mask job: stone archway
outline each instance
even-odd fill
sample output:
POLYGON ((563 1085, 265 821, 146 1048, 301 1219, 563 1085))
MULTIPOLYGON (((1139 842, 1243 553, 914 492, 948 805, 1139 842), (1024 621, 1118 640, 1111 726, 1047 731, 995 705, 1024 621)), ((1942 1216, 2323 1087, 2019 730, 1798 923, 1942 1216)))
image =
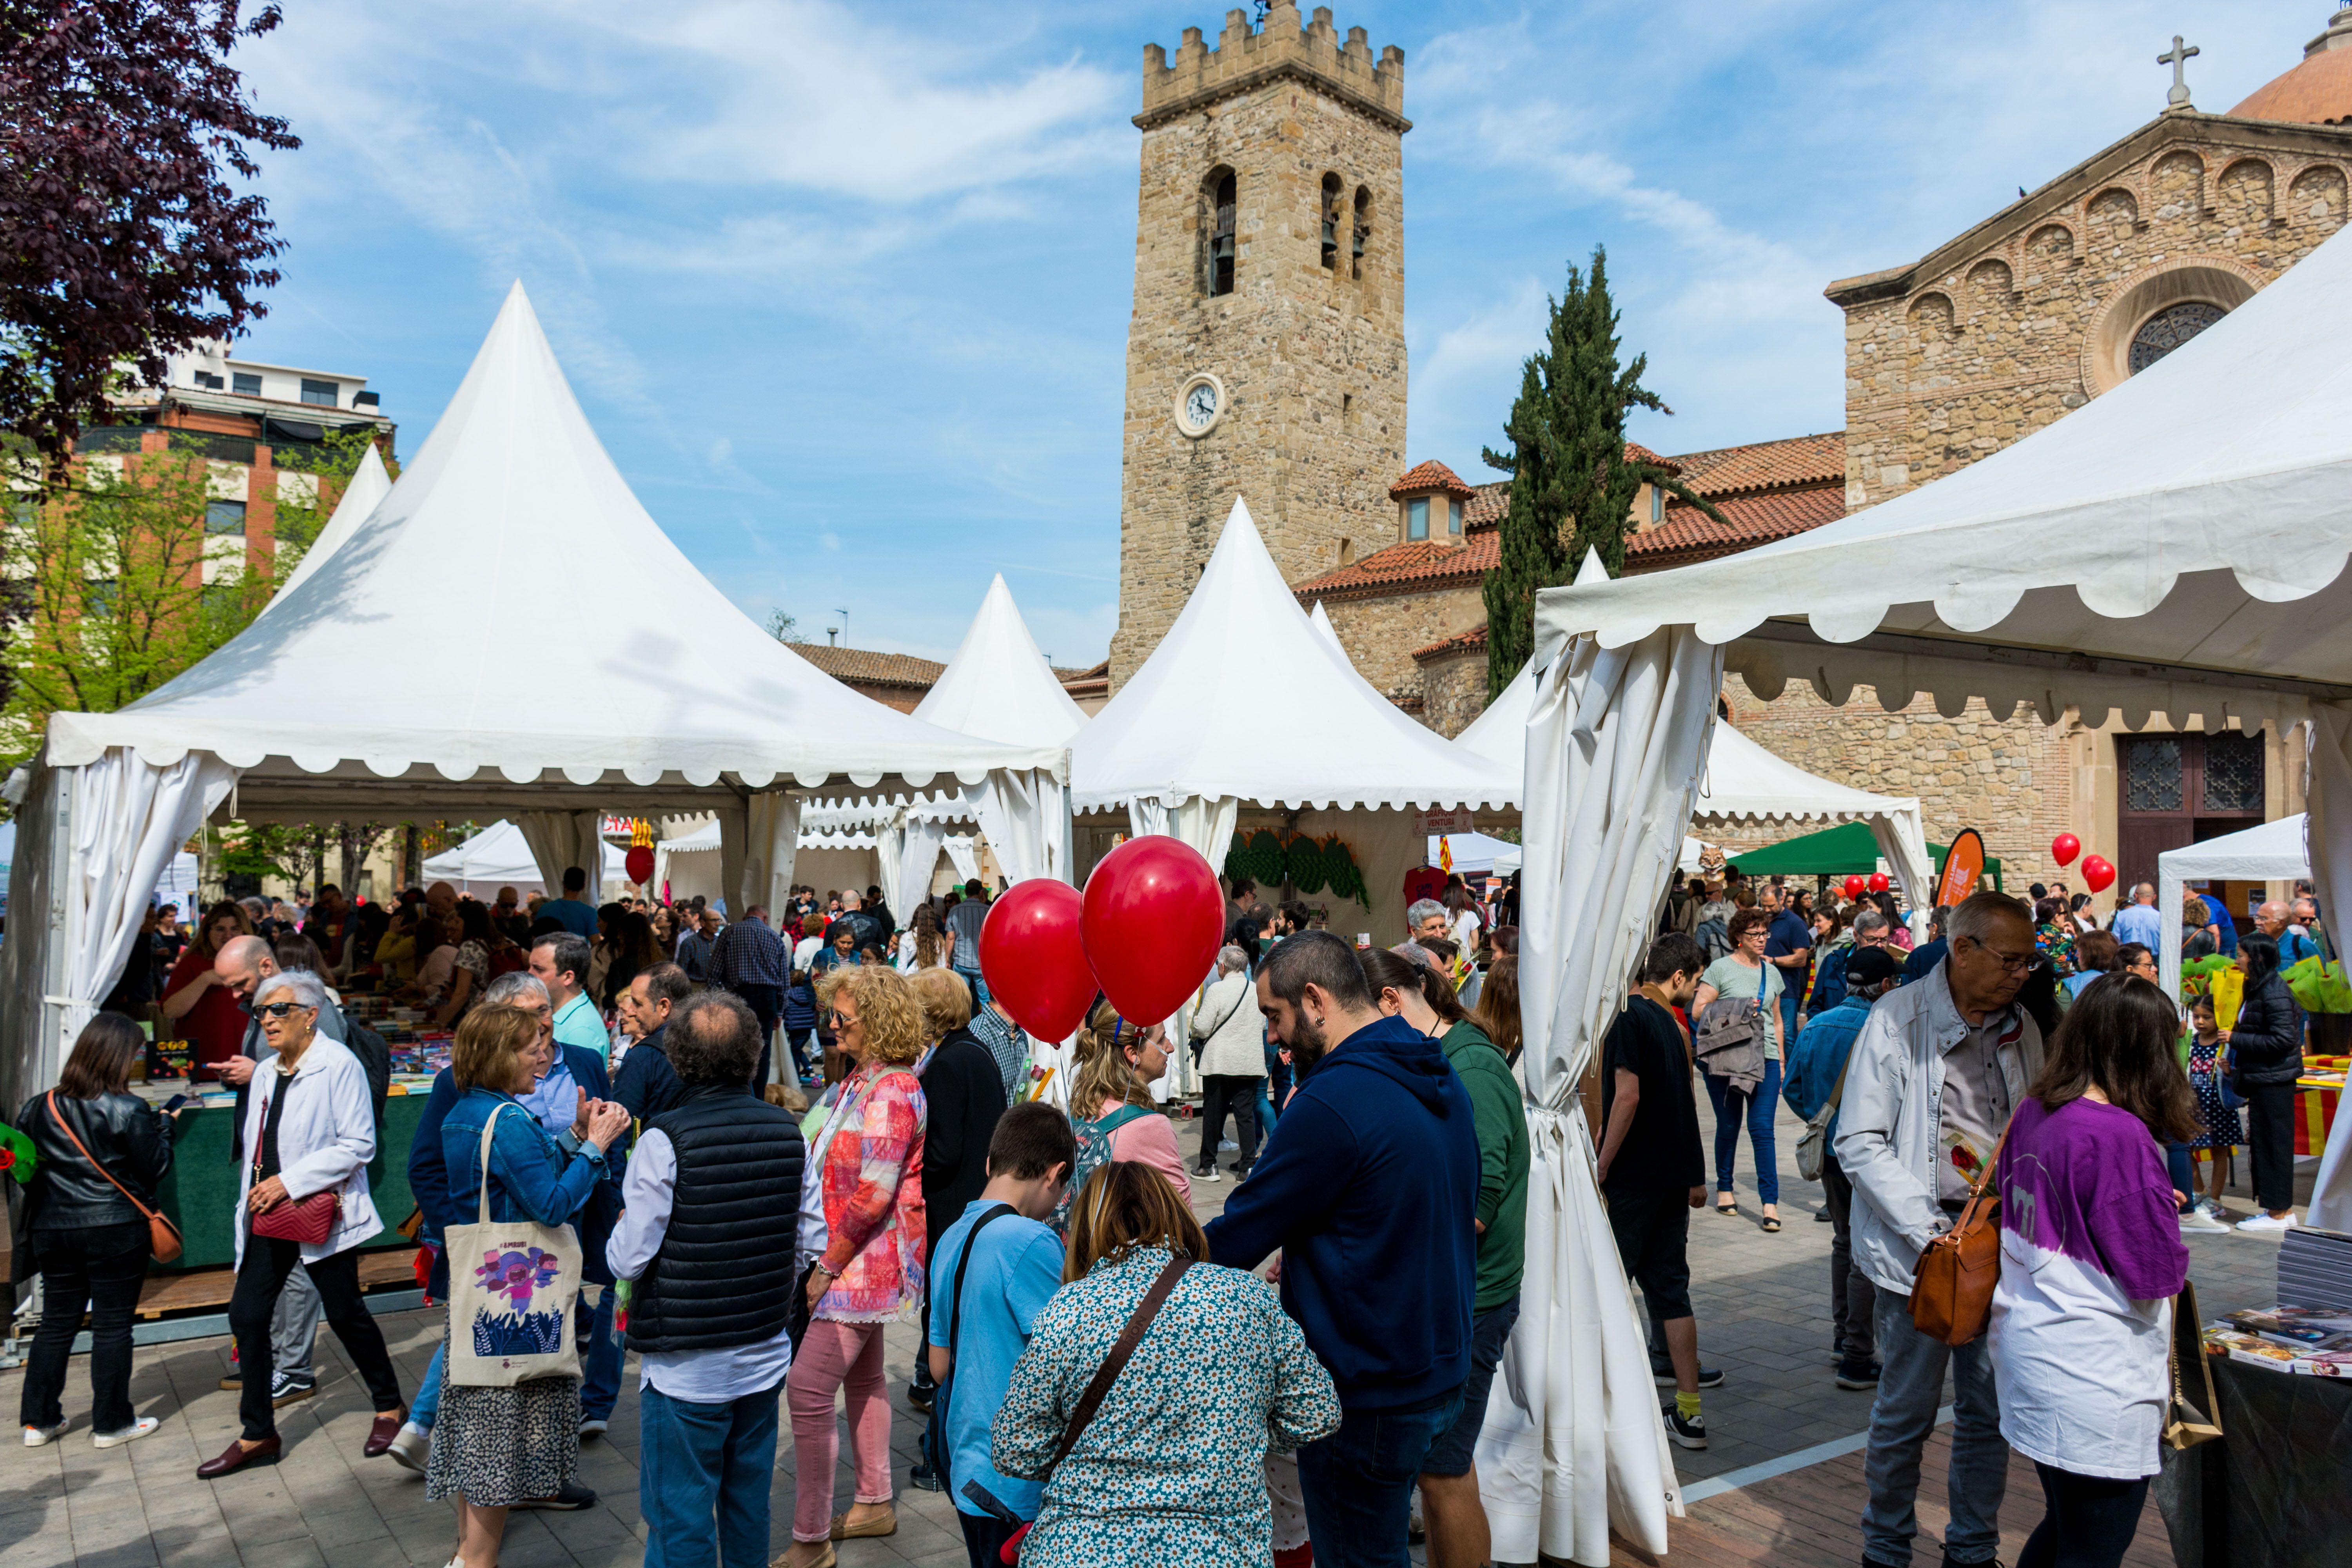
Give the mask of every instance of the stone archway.
MULTIPOLYGON (((2208 306, 2225 313, 2243 303, 2269 280, 2259 270, 2227 257, 2189 256, 2168 259, 2130 278, 2097 309, 2086 332, 2082 352, 2082 376, 2084 391, 2095 396, 2119 384, 2132 374, 2132 350, 2135 339, 2147 323, 2181 307, 2208 306)), ((2184 328, 2194 325, 2182 311, 2184 328)))

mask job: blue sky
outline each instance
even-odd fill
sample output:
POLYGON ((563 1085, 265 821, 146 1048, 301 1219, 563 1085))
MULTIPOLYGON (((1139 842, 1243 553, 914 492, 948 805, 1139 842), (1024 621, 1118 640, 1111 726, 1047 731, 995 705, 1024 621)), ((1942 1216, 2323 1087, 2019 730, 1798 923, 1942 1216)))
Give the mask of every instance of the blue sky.
MULTIPOLYGON (((413 451, 454 389, 510 280, 523 279, 592 420, 646 507, 691 558, 755 617, 782 605, 814 641, 843 617, 854 644, 947 658, 1000 570, 1045 650, 1066 666, 1100 658, 1116 621, 1119 430, 1133 251, 1140 46, 1222 25, 1219 5, 849 5, 714 0, 636 4, 406 0, 397 6, 306 5, 241 58, 263 108, 290 116, 305 148, 268 160, 262 183, 289 246, 271 314, 247 341, 255 357, 369 375, 413 451)), ((1821 295, 1830 279, 1907 262, 2153 117, 2170 78, 2154 59, 2178 30, 2203 50, 2188 67, 2198 106, 2219 112, 2293 64, 2329 16, 2328 0, 1998 0, 1961 6, 1774 0, 1509 5, 1345 4, 1335 21, 1405 49, 1409 460, 1440 458, 1476 482, 1565 266, 1606 243, 1629 345, 1676 416, 1641 416, 1635 437, 1668 453, 1841 426, 1841 318, 1821 295)))

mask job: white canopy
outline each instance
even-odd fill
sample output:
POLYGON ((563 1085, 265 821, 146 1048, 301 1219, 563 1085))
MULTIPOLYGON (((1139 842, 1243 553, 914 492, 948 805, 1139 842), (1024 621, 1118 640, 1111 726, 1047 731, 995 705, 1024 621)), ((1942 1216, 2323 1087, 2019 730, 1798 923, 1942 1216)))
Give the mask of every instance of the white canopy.
MULTIPOLYGON (((533 891, 556 892, 545 880, 520 826, 511 821, 500 820, 459 844, 424 860, 422 869, 425 882, 448 881, 462 892, 511 886, 525 898, 533 891)), ((603 843, 600 893, 628 882, 624 848, 603 843)), ((716 848, 717 823, 710 825, 716 848)))
POLYGON ((2178 914, 2185 900, 2185 883, 2219 879, 2261 880, 2301 879, 2311 875, 2307 814, 2299 814, 2158 854, 2158 910, 2165 911, 2163 948, 2159 955, 2161 982, 2168 994, 2178 994, 2180 981, 2182 925, 2178 914))
POLYGON ((1519 866, 1521 846, 1476 832, 1440 835, 1428 835, 1428 865, 1439 866, 1441 843, 1450 851, 1454 871, 1467 875, 1491 872, 1498 876, 1507 876, 1519 866))
POLYGON ((261 612, 263 616, 280 604, 356 532, 360 526, 393 489, 393 482, 375 446, 372 442, 362 457, 327 523, 261 612))
POLYGON ((1324 608, 1322 602, 1318 599, 1312 607, 1309 619, 1314 627, 1328 643, 1331 647, 1344 654, 1344 646, 1340 643, 1338 635, 1324 608))
POLYGON ((41 770, 16 784, 54 877, 63 920, 0 956, 0 1099, 52 1079, 61 1050, 122 970, 146 896, 179 844, 219 808, 248 820, 513 818, 546 871, 589 862, 600 812, 615 805, 643 816, 715 810, 722 821, 728 884, 765 900, 789 881, 800 790, 835 786, 889 797, 977 785, 1013 823, 1035 816, 1067 766, 1064 747, 983 742, 894 711, 831 679, 766 635, 695 570, 634 498, 581 411, 519 285, 509 297, 449 406, 388 494, 330 548, 314 551, 285 595, 226 647, 121 711, 52 715, 41 770), (522 688, 457 672, 436 680, 368 681, 385 658, 454 624, 602 602, 613 574, 625 571, 635 596, 629 625, 571 637, 560 663, 522 688))
MULTIPOLYGON (((1834 706, 1866 683, 1890 710, 1925 691, 1948 716, 1979 697, 2001 718, 2023 703, 2054 723, 2072 707, 2095 725, 2119 710, 2127 727, 2162 711, 2179 727, 2309 719, 2312 869, 2326 908, 2352 894, 2352 621, 2340 575, 2352 542, 2352 244, 2339 234, 2209 331, 2084 408, 1957 473, 1798 537, 1716 561, 1612 582, 1598 573, 1538 596, 1535 701, 1528 726, 1521 971, 1530 1086, 1574 1082, 1622 1001, 1641 938, 1695 806, 1696 774, 1727 667, 1769 700, 1794 676, 1834 706)), ((1515 1337, 1505 1384, 1524 1391, 1518 1455, 1531 1428, 1547 1452, 1591 1458, 1543 1469, 1542 1549, 1585 1563, 1608 1561, 1600 1515, 1652 1552, 1667 1549, 1650 1445, 1612 1427, 1622 1367, 1614 1320, 1626 1304, 1622 1271, 1597 1267, 1601 1367, 1575 1361, 1582 1321, 1515 1337)), ((2315 1225, 2352 1226, 2352 1118, 2338 1118, 2311 1209, 2315 1225)), ((1581 1215, 1591 1142, 1573 1095, 1559 1102, 1573 1131, 1570 1198, 1581 1215)), ((1497 1520, 1496 1556, 1523 1554, 1497 1520)), ((1529 1273, 1537 1278, 1537 1205, 1531 1201, 1529 1273)))

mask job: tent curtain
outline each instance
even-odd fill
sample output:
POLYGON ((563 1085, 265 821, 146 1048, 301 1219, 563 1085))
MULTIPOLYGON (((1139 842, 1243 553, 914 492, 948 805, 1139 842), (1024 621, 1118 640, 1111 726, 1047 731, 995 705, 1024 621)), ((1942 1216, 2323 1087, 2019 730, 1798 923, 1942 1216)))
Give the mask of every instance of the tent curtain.
POLYGON ((1528 724, 1521 941, 1522 1016, 1529 1022, 1525 1064, 1532 1147, 1527 1276, 1518 1320, 1487 1410, 1476 1459, 1498 1561, 1531 1562, 1541 1554, 1582 1564, 1607 1564, 1612 1527, 1643 1551, 1665 1552, 1667 1517, 1681 1513, 1680 1495, 1655 1399, 1643 1325, 1609 1230, 1593 1173, 1594 1147, 1577 1089, 1609 1025, 1622 1008, 1691 816, 1723 671, 1723 652, 1685 627, 1667 627, 1612 650, 1580 637, 1542 673, 1528 724))
MULTIPOLYGON (((2338 703, 2313 704, 2307 770, 2307 846, 2311 873, 2321 910, 2336 929, 2331 931, 2339 958, 2343 953, 2342 925, 2336 896, 2339 889, 2352 897, 2352 707, 2338 703)), ((2352 1230, 2352 1116, 2338 1114, 2331 1129, 2308 1210, 2308 1224, 2329 1230, 2352 1230)))
POLYGON ((72 862, 65 880, 68 955, 63 994, 54 999, 64 1010, 58 1047, 78 1036, 124 970, 150 897, 183 845, 229 793, 239 772, 209 752, 189 752, 169 766, 151 766, 133 749, 117 747, 72 773, 72 862))
POLYGON ((525 812, 515 818, 550 897, 562 897, 562 872, 571 868, 580 868, 591 880, 583 896, 593 905, 603 900, 604 842, 601 835, 602 811, 525 812))
MULTIPOLYGON (((899 885, 906 858, 908 816, 907 809, 901 808, 872 825, 872 835, 876 841, 879 874, 874 885, 881 889, 886 899, 893 895, 899 885)), ((893 915, 900 914, 903 906, 893 906, 893 915)))
POLYGON ((1072 830, 1068 790, 1046 770, 999 770, 992 771, 984 784, 965 795, 1009 883, 1045 877, 1068 881, 1073 878, 1072 830))
POLYGON ((968 834, 949 835, 944 841, 944 847, 954 868, 954 873, 960 884, 980 878, 980 865, 976 843, 972 836, 968 834))
POLYGON ((896 875, 887 875, 882 884, 894 917, 903 924, 911 919, 913 910, 927 898, 948 828, 946 821, 929 816, 910 816, 905 824, 896 875))
MULTIPOLYGON (((730 879, 724 885, 740 889, 740 900, 736 907, 746 910, 757 904, 774 911, 787 904, 793 879, 802 804, 801 796, 787 791, 770 790, 753 794, 746 804, 743 861, 738 879, 730 879)), ((722 851, 725 830, 722 825, 722 851)))
POLYGON ((1934 901, 1935 879, 1932 861, 1927 847, 1922 814, 1916 805, 1907 810, 1870 815, 1865 819, 1900 890, 1904 907, 1910 910, 1909 924, 1916 937, 1925 938, 1927 915, 1934 901))

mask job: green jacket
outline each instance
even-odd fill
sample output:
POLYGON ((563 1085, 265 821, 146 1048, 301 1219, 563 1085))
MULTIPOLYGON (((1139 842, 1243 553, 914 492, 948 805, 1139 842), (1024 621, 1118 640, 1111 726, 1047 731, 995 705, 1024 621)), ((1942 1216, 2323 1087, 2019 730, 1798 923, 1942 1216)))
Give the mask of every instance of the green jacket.
POLYGON ((1442 1047, 1472 1100, 1481 1163, 1481 1181, 1475 1218, 1486 1226, 1476 1246, 1475 1313, 1483 1314, 1518 1296, 1524 1269, 1526 1210, 1531 1150, 1521 1089, 1502 1051, 1474 1024, 1466 1020, 1454 1025, 1443 1037, 1442 1047))

